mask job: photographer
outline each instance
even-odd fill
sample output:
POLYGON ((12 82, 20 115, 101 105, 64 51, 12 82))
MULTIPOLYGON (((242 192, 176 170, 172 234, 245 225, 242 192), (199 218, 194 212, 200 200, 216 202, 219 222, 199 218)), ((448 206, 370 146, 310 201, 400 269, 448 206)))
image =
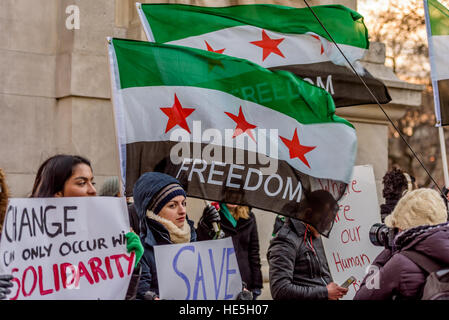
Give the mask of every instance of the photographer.
POLYGON ((386 247, 373 262, 374 270, 366 276, 354 299, 359 300, 384 300, 407 299, 420 299, 428 273, 422 269, 406 255, 410 252, 421 254, 443 269, 449 267, 449 227, 445 205, 443 199, 436 190, 422 188, 406 193, 398 202, 394 210, 384 221, 389 228, 394 228, 398 233, 393 240, 387 239, 382 240, 386 247))

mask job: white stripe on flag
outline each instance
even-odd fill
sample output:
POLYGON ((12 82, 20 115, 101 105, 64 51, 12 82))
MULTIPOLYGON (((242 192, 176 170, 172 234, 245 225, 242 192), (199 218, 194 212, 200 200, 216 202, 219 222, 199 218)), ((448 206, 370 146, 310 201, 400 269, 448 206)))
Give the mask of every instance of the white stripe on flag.
MULTIPOLYGON (((278 48, 286 58, 272 52, 263 62, 263 49, 250 42, 262 40, 262 29, 254 26, 244 25, 220 30, 200 35, 169 42, 168 44, 178 45, 207 50, 206 42, 215 50, 225 49, 223 54, 249 60, 266 68, 289 65, 318 63, 329 61, 339 65, 346 65, 346 61, 333 43, 324 38, 313 33, 301 34, 287 34, 264 30, 270 39, 285 39, 279 43, 278 48)), ((363 67, 356 61, 361 59, 368 50, 357 47, 347 45, 339 44, 339 46, 351 62, 355 64, 358 72, 363 75, 364 71, 363 67)))
POLYGON ((260 151, 261 144, 269 145, 269 129, 278 129, 278 134, 272 142, 278 145, 278 155, 273 156, 273 152, 262 152, 267 156, 285 160, 294 168, 312 176, 333 179, 348 182, 353 172, 348 172, 347 163, 354 163, 356 152, 356 135, 354 129, 344 124, 339 123, 303 124, 284 114, 252 102, 240 99, 222 91, 194 87, 166 86, 156 86, 152 87, 138 87, 119 90, 126 108, 124 114, 126 143, 149 141, 169 141, 173 131, 188 133, 178 125, 165 134, 168 118, 159 108, 169 108, 173 106, 175 92, 183 108, 194 108, 195 110, 186 120, 192 135, 188 135, 195 142, 200 142, 201 137, 196 139, 194 130, 193 121, 201 121, 201 136, 206 129, 219 129, 224 140, 213 144, 231 147, 236 147, 232 139, 226 141, 224 130, 229 129, 232 133, 237 123, 224 113, 225 111, 237 116, 241 105, 246 121, 257 126, 253 131, 256 139, 260 137, 266 138, 256 144, 248 143, 252 141, 245 132, 240 137, 244 136, 246 141, 242 148, 254 151, 260 151), (305 155, 311 167, 310 169, 297 158, 290 159, 289 151, 278 135, 292 141, 296 127, 300 143, 307 146, 317 146, 314 150, 305 155), (260 134, 259 129, 266 129, 266 135, 260 134))
POLYGON ((430 37, 433 44, 433 49, 430 53, 430 59, 433 59, 435 68, 432 69, 432 80, 436 81, 440 80, 449 79, 449 35, 439 35, 430 37))

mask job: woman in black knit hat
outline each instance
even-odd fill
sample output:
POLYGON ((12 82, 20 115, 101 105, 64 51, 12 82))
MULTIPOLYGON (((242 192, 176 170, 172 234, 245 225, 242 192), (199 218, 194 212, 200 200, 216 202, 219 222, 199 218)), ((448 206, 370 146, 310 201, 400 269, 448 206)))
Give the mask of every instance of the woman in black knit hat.
MULTIPOLYGON (((134 203, 141 226, 141 240, 144 246, 144 253, 141 261, 142 265, 142 272, 139 283, 137 294, 137 298, 148 300, 158 299, 159 291, 156 269, 156 264, 154 250, 155 245, 173 244, 193 242, 197 240, 196 232, 194 228, 194 222, 187 217, 186 208, 186 194, 178 180, 171 176, 160 172, 147 172, 138 179, 134 187, 133 192, 134 203)), ((212 223, 221 221, 217 210, 209 210, 203 215, 202 219, 212 230, 212 223)))

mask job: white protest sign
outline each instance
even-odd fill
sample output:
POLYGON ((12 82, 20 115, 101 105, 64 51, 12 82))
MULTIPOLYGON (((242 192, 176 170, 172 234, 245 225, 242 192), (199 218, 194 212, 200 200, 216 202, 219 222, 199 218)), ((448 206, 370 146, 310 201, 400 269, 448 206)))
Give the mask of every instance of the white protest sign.
POLYGON ((336 217, 335 222, 328 239, 322 237, 328 263, 334 282, 340 285, 347 280, 350 276, 354 276, 356 280, 349 288, 347 295, 342 299, 347 300, 352 300, 362 281, 365 276, 368 267, 384 248, 372 245, 369 239, 369 231, 372 225, 381 221, 374 174, 372 166, 365 166, 354 166, 352 181, 348 184, 345 194, 339 202, 339 210, 336 217))
POLYGON ((0 273, 14 275, 12 292, 8 296, 9 300, 34 299, 124 299, 134 266, 134 252, 128 254, 126 250, 126 240, 125 235, 130 229, 125 198, 97 197, 78 197, 76 198, 46 198, 10 199, 3 227, 0 246, 0 273))
POLYGON ((154 246, 160 298, 163 299, 186 300, 235 300, 238 293, 242 291, 242 284, 233 244, 232 238, 228 238, 216 240, 195 242, 184 244, 154 246))

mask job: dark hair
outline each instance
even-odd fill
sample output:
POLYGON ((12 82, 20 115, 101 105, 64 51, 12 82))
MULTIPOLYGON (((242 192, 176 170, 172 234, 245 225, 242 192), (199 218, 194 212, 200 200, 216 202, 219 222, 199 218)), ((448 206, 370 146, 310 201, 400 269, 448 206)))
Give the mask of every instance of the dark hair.
MULTIPOLYGON (((402 197, 404 189, 406 191, 408 187, 408 183, 403 170, 395 168, 386 173, 383 178, 383 183, 384 187, 382 192, 384 199, 398 200, 402 197)), ((411 181, 412 183, 415 182, 415 178, 410 175, 411 181)))
POLYGON ((338 204, 337 200, 333 197, 331 193, 325 190, 314 190, 316 191, 304 193, 304 198, 300 203, 300 208, 301 214, 300 219, 306 223, 310 224, 316 228, 320 233, 324 234, 328 234, 332 228, 338 208, 338 204), (310 211, 305 210, 310 208, 310 211))
MULTIPOLYGON (((403 171, 398 168, 393 168, 384 175, 383 179, 383 183, 384 187, 382 193, 386 203, 380 205, 381 213, 381 218, 382 224, 385 219, 394 209, 396 205, 399 200, 403 195, 404 190, 408 190, 408 183, 403 171)), ((412 185, 415 181, 415 178, 409 174, 412 185)))
POLYGON ((63 190, 65 182, 72 176, 74 167, 79 164, 86 164, 92 169, 90 161, 80 156, 74 155, 56 155, 51 157, 41 164, 37 172, 31 196, 31 198, 38 197, 54 197, 55 194, 63 190))
POLYGON ((319 212, 323 211, 326 205, 326 204, 333 205, 337 205, 338 203, 336 200, 329 191, 325 190, 316 190, 312 192, 305 192, 304 195, 305 196, 303 200, 302 201, 302 207, 303 209, 308 208, 312 209, 313 212, 319 212))

